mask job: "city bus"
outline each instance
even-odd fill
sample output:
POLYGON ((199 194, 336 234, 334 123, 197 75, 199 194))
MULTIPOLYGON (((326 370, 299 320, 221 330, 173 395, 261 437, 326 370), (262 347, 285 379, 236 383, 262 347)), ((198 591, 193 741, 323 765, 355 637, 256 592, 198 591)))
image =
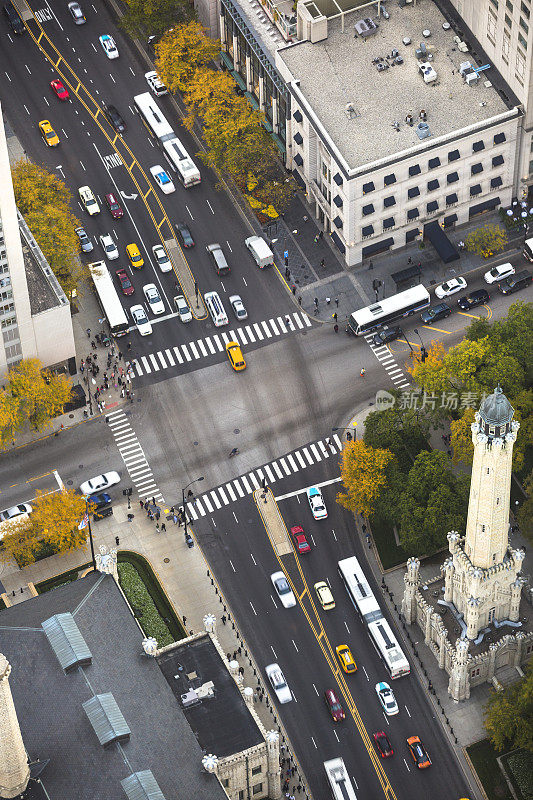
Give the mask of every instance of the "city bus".
POLYGON ((164 154, 171 167, 177 174, 183 186, 188 188, 201 182, 200 172, 190 157, 150 93, 147 92, 134 97, 135 106, 143 122, 152 136, 158 140, 163 148, 164 154))
POLYGON ((524 244, 523 255, 528 261, 533 262, 533 239, 530 238, 525 240, 524 244))
POLYGON ((89 263, 89 268, 93 282, 94 290, 100 306, 103 315, 107 321, 112 335, 116 337, 125 335, 128 331, 129 327, 129 323, 111 276, 104 261, 89 263))
POLYGON ((350 329, 356 335, 364 335, 382 326, 425 309, 430 305, 430 295, 426 288, 421 284, 411 288, 352 313, 349 318, 348 323, 350 329))
POLYGON ((385 618, 378 602, 370 587, 362 569, 356 557, 352 556, 338 562, 338 571, 353 604, 366 626, 372 642, 378 654, 388 671, 391 679, 399 678, 410 673, 410 666, 389 624, 385 618))
POLYGON ((324 767, 328 781, 334 800, 357 800, 356 795, 346 769, 343 759, 340 757, 324 762, 324 767))

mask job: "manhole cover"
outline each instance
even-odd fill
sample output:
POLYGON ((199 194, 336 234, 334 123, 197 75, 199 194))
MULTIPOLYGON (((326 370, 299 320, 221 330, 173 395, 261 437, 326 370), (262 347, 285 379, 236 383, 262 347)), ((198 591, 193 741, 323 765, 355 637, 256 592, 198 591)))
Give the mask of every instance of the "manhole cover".
POLYGON ((233 432, 235 433, 233 434, 240 434, 240 429, 235 428, 233 432))
POLYGON ((164 563, 170 563, 170 559, 168 557, 163 559, 164 563))
POLYGON ((200 442, 197 441, 193 442, 193 444, 194 446, 198 446, 200 444, 198 443, 200 442))
POLYGON ((73 480, 68 480, 67 483, 67 485, 71 485, 73 484, 73 480))
POLYGON ((74 418, 74 415, 73 414, 69 414, 69 418, 72 419, 74 418))

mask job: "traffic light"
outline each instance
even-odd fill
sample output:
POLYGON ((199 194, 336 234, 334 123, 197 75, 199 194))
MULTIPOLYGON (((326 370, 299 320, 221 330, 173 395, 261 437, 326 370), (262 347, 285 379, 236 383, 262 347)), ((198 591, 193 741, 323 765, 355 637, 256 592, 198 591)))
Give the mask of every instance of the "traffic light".
POLYGON ((425 347, 423 345, 421 348, 421 360, 423 364, 428 356, 428 353, 425 347))

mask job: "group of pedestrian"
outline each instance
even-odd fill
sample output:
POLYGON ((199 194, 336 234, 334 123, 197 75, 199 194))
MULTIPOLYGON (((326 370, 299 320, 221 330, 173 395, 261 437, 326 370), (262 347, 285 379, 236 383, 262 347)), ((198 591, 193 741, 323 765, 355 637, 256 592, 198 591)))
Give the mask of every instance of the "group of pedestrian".
POLYGON ((317 244, 323 239, 324 232, 321 230, 315 235, 314 239, 314 243, 317 244))
MULTIPOLYGON (((100 413, 106 409, 106 401, 102 395, 112 388, 120 391, 120 396, 133 402, 134 392, 132 387, 133 369, 131 363, 125 359, 122 365, 123 353, 112 343, 108 349, 106 366, 100 379, 101 381, 94 391, 93 395, 100 413)), ((86 374, 87 385, 89 386, 89 376, 94 384, 100 373, 100 367, 98 359, 97 345, 103 345, 107 337, 103 334, 97 334, 91 339, 91 329, 87 327, 86 332, 91 342, 92 351, 80 363, 79 370, 82 375, 86 374)))

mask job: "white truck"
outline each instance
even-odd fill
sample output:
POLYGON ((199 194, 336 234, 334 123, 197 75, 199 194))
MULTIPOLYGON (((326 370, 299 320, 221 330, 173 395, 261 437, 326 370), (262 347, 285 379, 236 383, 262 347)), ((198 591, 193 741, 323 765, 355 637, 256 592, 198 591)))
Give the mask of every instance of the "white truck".
POLYGON ((250 251, 258 267, 262 269, 263 268, 274 264, 274 255, 262 237, 252 236, 245 240, 245 244, 250 251))

